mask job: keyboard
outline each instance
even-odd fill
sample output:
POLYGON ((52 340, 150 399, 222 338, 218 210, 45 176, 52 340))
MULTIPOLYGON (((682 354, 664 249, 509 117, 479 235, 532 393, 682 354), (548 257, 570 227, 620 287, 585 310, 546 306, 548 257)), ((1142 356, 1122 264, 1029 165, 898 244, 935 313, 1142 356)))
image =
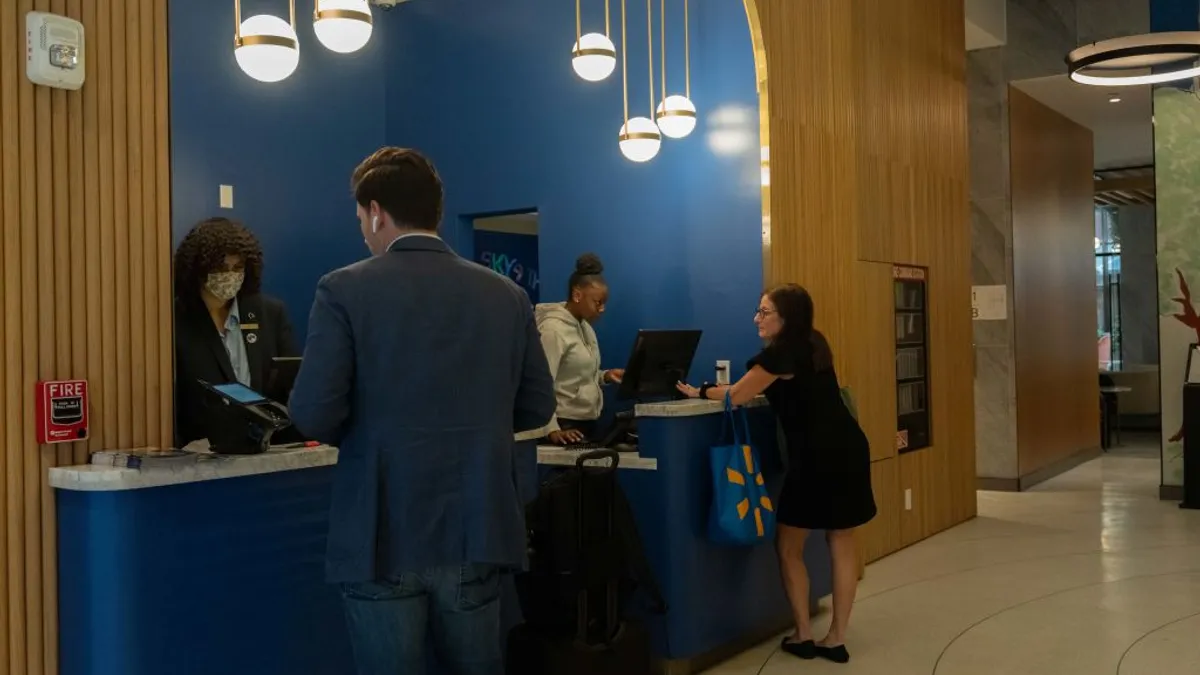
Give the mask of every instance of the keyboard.
POLYGON ((603 444, 595 442, 583 442, 581 443, 570 444, 564 447, 569 450, 580 451, 588 451, 605 449, 603 444))

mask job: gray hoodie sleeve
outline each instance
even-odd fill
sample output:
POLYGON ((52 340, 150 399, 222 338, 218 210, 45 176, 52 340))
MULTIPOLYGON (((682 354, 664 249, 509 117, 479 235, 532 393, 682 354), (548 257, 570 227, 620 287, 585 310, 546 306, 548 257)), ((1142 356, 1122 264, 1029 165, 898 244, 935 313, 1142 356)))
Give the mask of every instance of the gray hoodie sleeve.
MULTIPOLYGON (((565 350, 564 340, 552 328, 544 327, 541 333, 541 341, 547 360, 551 377, 556 380, 561 360, 565 350)), ((547 427, 547 433, 560 430, 556 413, 551 419, 547 427)))

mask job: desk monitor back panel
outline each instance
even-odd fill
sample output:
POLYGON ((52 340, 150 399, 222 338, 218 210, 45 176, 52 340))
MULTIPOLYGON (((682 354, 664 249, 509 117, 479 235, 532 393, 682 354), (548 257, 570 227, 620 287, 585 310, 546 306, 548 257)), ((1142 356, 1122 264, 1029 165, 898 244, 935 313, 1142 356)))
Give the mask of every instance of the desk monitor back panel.
POLYGON ((297 377, 302 361, 302 357, 276 357, 272 358, 268 373, 267 384, 265 389, 268 397, 272 399, 286 404, 289 398, 297 377))
POLYGON ((686 379, 691 368, 702 334, 700 330, 640 330, 628 361, 624 378, 618 393, 620 398, 626 400, 643 400, 681 397, 675 384, 686 379))

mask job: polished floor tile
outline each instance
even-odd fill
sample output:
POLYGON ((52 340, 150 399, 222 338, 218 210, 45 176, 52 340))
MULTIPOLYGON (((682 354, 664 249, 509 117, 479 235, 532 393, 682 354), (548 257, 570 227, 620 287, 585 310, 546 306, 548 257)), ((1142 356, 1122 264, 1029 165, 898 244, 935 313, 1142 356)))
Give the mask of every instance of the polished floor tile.
MULTIPOLYGON (((714 675, 771 675, 837 673, 848 675, 1192 675, 1200 672, 1200 514, 1157 499, 1159 463, 1145 454, 1128 452, 1097 459, 1024 494, 980 492, 978 518, 871 565, 860 589, 849 640, 853 660, 847 665, 800 661, 775 651, 775 640, 708 671, 714 675)), ((829 618, 826 612, 815 628, 821 635, 829 618)))

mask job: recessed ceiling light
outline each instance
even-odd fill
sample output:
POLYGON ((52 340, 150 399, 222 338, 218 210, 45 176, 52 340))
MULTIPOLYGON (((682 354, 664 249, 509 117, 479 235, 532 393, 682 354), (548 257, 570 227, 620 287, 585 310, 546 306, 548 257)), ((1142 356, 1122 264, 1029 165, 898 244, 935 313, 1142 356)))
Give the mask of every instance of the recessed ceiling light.
POLYGON ((1108 101, 1111 103, 1118 103, 1122 100, 1120 96, 1116 94, 1110 94, 1108 101))

